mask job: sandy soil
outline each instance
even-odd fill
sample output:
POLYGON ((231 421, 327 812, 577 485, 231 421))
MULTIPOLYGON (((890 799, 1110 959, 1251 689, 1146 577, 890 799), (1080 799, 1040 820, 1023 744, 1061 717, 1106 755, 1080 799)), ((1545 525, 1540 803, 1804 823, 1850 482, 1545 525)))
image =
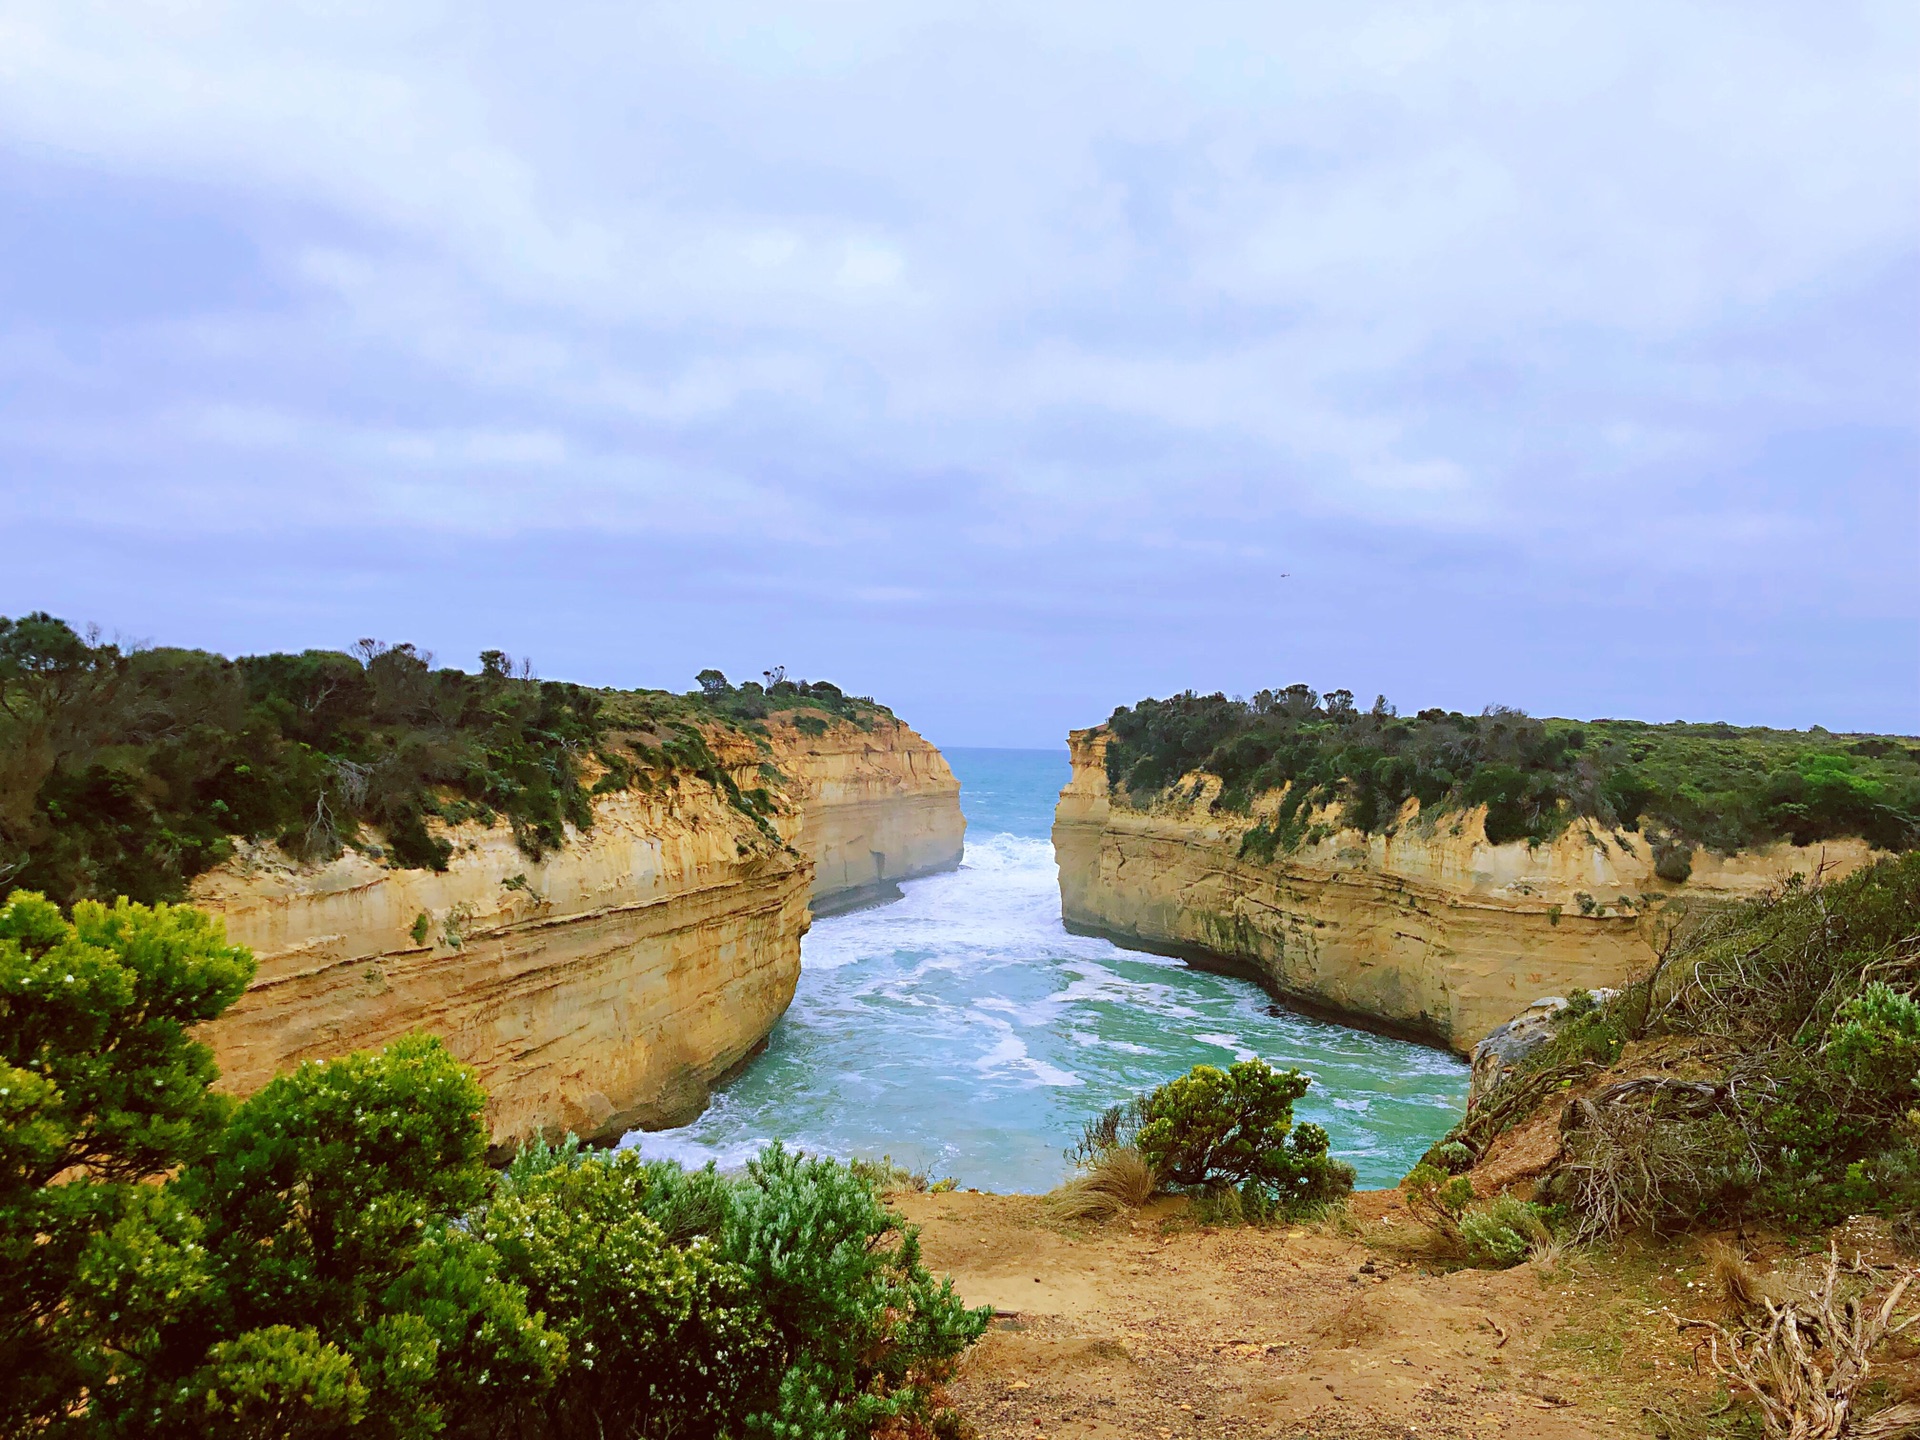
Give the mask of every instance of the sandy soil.
POLYGON ((1504 1271, 1452 1270, 1423 1253, 1424 1236, 1387 1191, 1358 1196, 1346 1227, 1212 1228, 1193 1225, 1177 1200, 1095 1229, 1053 1223, 1041 1199, 964 1193, 899 1195, 895 1206, 920 1227, 929 1268, 950 1273, 968 1303, 994 1305, 997 1319, 950 1389, 983 1439, 1230 1436, 1367 1440, 1473 1436, 1571 1440, 1649 1434, 1652 1413, 1676 1402, 1710 1400, 1717 1387, 1691 1369, 1692 1338, 1679 1335, 1675 1314, 1713 1314, 1695 1244, 1641 1246, 1504 1271))

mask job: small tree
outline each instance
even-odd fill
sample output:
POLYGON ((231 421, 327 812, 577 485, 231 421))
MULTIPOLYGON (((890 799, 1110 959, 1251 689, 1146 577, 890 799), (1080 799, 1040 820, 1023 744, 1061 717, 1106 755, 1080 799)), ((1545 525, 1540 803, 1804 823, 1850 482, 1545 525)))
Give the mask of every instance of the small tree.
POLYGON ((732 688, 723 672, 712 667, 699 671, 695 678, 703 694, 709 698, 718 698, 727 694, 732 688))
POLYGON ((1420 1222, 1451 1244, 1462 1245, 1461 1220, 1476 1198, 1470 1178, 1464 1175, 1456 1176, 1441 1168, 1423 1161, 1406 1176, 1402 1183, 1408 1209, 1420 1222))
POLYGON ((1330 1156, 1328 1132, 1316 1124, 1293 1122, 1292 1108, 1313 1082, 1295 1068, 1281 1072, 1256 1059, 1236 1063, 1225 1071, 1204 1064, 1088 1126, 1082 1149, 1086 1154, 1131 1142, 1164 1182, 1186 1187, 1253 1186, 1289 1207, 1324 1203, 1352 1190, 1353 1169, 1330 1156))
MULTIPOLYGON (((170 1196, 141 1181, 202 1157, 213 1146, 229 1104, 209 1091, 216 1070, 208 1047, 189 1038, 189 1026, 218 1016, 241 994, 254 971, 246 949, 228 945, 218 922, 188 907, 81 902, 68 920, 40 894, 15 891, 0 908, 0 1300, 0 1434, 52 1423, 111 1372, 115 1347, 95 1325, 90 1302, 110 1274, 143 1265, 164 1290, 198 1268, 192 1254, 144 1255, 132 1237, 147 1233, 189 1244, 198 1227, 170 1196)), ((129 1306, 122 1332, 135 1331, 140 1320, 129 1306)))

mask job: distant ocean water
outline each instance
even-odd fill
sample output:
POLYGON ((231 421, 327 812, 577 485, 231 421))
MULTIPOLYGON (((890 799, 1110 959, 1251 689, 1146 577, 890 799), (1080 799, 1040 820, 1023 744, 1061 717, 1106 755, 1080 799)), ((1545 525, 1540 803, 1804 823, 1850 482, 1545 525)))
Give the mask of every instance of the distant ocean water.
POLYGON ((1054 800, 1069 774, 1066 752, 955 749, 945 752, 961 783, 969 834, 961 869, 905 884, 905 898, 886 906, 818 920, 804 941, 802 973, 795 999, 762 1051, 688 1127, 625 1137, 647 1155, 736 1166, 775 1138, 816 1154, 880 1158, 993 1191, 1045 1191, 1069 1172, 1062 1152, 1076 1140, 1084 1120, 1199 1063, 1258 1056, 1280 1067, 1298 1066, 1316 1081, 1295 1115, 1323 1124, 1364 1187, 1392 1185, 1464 1110, 1467 1067, 1441 1052, 1279 1010, 1257 986, 1063 930, 1050 832, 1054 800))

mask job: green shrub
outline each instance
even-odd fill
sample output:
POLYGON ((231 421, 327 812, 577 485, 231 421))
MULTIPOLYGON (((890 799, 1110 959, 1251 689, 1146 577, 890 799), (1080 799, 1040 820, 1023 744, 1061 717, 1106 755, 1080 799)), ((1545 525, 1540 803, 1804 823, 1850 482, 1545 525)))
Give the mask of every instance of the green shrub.
POLYGON ((363 1433, 392 1440, 600 1440, 600 1436, 854 1436, 884 1417, 938 1430, 938 1386, 987 1323, 922 1266, 916 1240, 849 1167, 770 1149, 738 1181, 619 1153, 591 1156, 574 1140, 526 1147, 501 1177, 487 1169, 482 1090, 437 1041, 420 1036, 283 1075, 237 1106, 210 1093, 214 1065, 187 1027, 217 1017, 246 986, 252 959, 192 909, 80 903, 69 920, 38 895, 14 893, 0 909, 0 1296, 0 1432, 9 1435, 326 1437, 363 1433))
POLYGON ((1678 884, 1684 883, 1691 877, 1693 852, 1689 847, 1667 838, 1653 845, 1654 871, 1659 878, 1678 884))
POLYGON ((523 1288, 529 1304, 564 1338, 568 1362, 549 1391, 519 1421, 528 1428, 566 1436, 603 1433, 720 1435, 761 1399, 755 1384, 773 1359, 773 1333, 742 1268, 722 1258, 713 1239, 701 1235, 678 1245, 646 1211, 659 1172, 630 1150, 599 1159, 573 1149, 518 1159, 473 1222, 475 1235, 499 1253, 502 1276, 523 1288))
POLYGON ((935 1389, 967 1347, 985 1331, 991 1309, 966 1310, 953 1291, 951 1279, 935 1280, 920 1262, 917 1231, 902 1228, 871 1186, 842 1164, 787 1152, 777 1142, 749 1165, 745 1179, 732 1193, 719 1254, 744 1272, 750 1292, 771 1326, 778 1394, 748 1428, 775 1437, 862 1435, 880 1418, 925 1418, 935 1389))
MULTIPOLYGON (((431 1038, 412 1035, 378 1052, 305 1065, 271 1082, 239 1106, 207 1161, 189 1168, 171 1186, 203 1224, 210 1279, 179 1306, 147 1375, 153 1405, 166 1396, 174 1365, 207 1337, 238 1336, 280 1323, 307 1330, 349 1357, 367 1394, 368 1422, 402 1436, 484 1426, 507 1396, 546 1388, 564 1356, 564 1343, 527 1308, 525 1290, 502 1272, 498 1255, 465 1221, 493 1184, 485 1162, 484 1095, 468 1070, 431 1038)), ((122 1406, 141 1393, 129 1385, 122 1406)))
POLYGON ((1408 1210, 1418 1221, 1450 1243, 1464 1244, 1460 1222, 1475 1198, 1470 1178, 1450 1175, 1445 1169, 1422 1161, 1404 1178, 1401 1187, 1405 1193, 1408 1210))
POLYGON ((1883 1095, 1882 1109, 1903 1110, 1915 1094, 1920 1077, 1920 1003, 1876 980, 1840 1005, 1827 1031, 1823 1053, 1825 1063, 1855 1087, 1883 1095))
POLYGON ((1504 1268, 1521 1263, 1535 1246, 1550 1241, 1551 1234, 1540 1208, 1530 1203, 1504 1194, 1487 1203, 1467 1208, 1458 1217, 1459 1232, 1468 1254, 1476 1263, 1504 1268))
POLYGON ((1247 1197, 1258 1191, 1289 1212, 1323 1205, 1352 1191, 1353 1169, 1329 1155, 1327 1131, 1309 1122, 1294 1125, 1292 1107, 1312 1082, 1297 1070, 1278 1072, 1258 1059, 1238 1062, 1225 1071, 1204 1064, 1125 1105, 1114 1107, 1087 1125, 1075 1154, 1083 1163, 1107 1150, 1128 1145, 1135 1147, 1164 1183, 1204 1193, 1234 1191, 1241 1209, 1262 1204, 1247 1197))
POLYGON ((351 1357, 312 1332, 275 1324, 210 1346, 206 1362, 189 1377, 184 1387, 193 1398, 186 1409, 203 1435, 224 1440, 253 1440, 257 1437, 285 1437, 289 1440, 321 1440, 360 1425, 367 1413, 368 1393, 358 1378, 351 1357))

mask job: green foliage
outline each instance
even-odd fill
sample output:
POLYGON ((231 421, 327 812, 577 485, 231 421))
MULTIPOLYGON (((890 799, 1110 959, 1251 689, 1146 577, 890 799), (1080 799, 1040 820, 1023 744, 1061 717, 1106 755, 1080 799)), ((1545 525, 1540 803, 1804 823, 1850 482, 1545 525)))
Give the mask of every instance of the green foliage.
POLYGON ((592 822, 581 762, 597 752, 607 764, 599 697, 582 687, 510 675, 505 656, 490 651, 479 676, 438 668, 411 646, 361 641, 353 654, 317 651, 227 659, 201 651, 164 649, 129 652, 78 634, 49 615, 0 622, 0 876, 66 901, 123 894, 147 901, 179 898, 187 880, 228 856, 235 836, 277 841, 301 859, 330 860, 347 844, 371 844, 362 827, 378 827, 385 843, 375 852, 396 865, 440 869, 450 848, 429 829, 429 819, 506 819, 523 851, 536 858, 592 822))
POLYGON ((1149 802, 1194 770, 1220 778, 1219 809, 1246 813, 1259 796, 1283 791, 1278 809, 1242 836, 1242 856, 1265 863, 1308 842, 1314 810, 1337 805, 1343 823, 1374 833, 1394 825, 1410 800, 1427 816, 1486 805, 1486 834, 1494 843, 1549 840, 1577 816, 1629 833, 1650 824, 1663 833, 1653 855, 1661 877, 1679 884, 1689 876, 1695 846, 1727 853, 1782 838, 1802 846, 1838 836, 1859 836, 1895 852, 1920 844, 1920 745, 1896 737, 1842 736, 1710 725, 1540 719, 1500 706, 1476 716, 1433 709, 1403 718, 1382 700, 1361 712, 1346 691, 1324 696, 1298 685, 1243 701, 1188 693, 1117 709, 1109 720, 1108 775, 1121 796, 1149 802))
POLYGON ((628 1150, 603 1160, 555 1149, 519 1158, 474 1223, 475 1233, 499 1254, 504 1276, 525 1289, 530 1307, 552 1318, 570 1360, 552 1390, 531 1407, 560 1435, 613 1433, 719 1435, 757 1398, 753 1387, 772 1359, 772 1331, 750 1292, 747 1272, 722 1258, 713 1239, 699 1234, 678 1245, 647 1211, 660 1172, 628 1150))
POLYGON ((475 1225, 568 1341, 570 1365, 540 1409, 560 1436, 611 1434, 854 1436, 889 1416, 923 1424, 933 1419, 934 1389, 987 1324, 989 1310, 966 1311, 946 1280, 936 1282, 920 1262, 917 1237, 886 1209, 870 1180, 848 1166, 770 1147, 736 1181, 620 1153, 591 1157, 570 1139, 559 1147, 536 1143, 519 1154, 475 1225))
POLYGON ((1504 1268, 1521 1263, 1534 1247, 1549 1240, 1551 1233, 1540 1207, 1504 1194, 1485 1204, 1467 1207, 1457 1218, 1460 1237, 1470 1258, 1479 1264, 1497 1268, 1504 1268))
POLYGON ((934 1280, 921 1263, 917 1231, 903 1230, 870 1185, 841 1164, 787 1152, 777 1142, 749 1166, 745 1182, 733 1194, 720 1250, 740 1268, 773 1330, 780 1388, 775 1400, 748 1428, 784 1440, 864 1433, 880 1418, 923 1416, 933 1387, 948 1376, 957 1357, 986 1329, 991 1309, 966 1310, 953 1292, 951 1279, 934 1280))
POLYGON ((1417 1220, 1451 1243, 1464 1244, 1460 1225, 1463 1217, 1475 1199, 1471 1181, 1464 1175, 1456 1176, 1423 1160, 1402 1181, 1407 1207, 1417 1220))
POLYGON ((155 1433, 188 1433, 229 1394, 262 1393, 262 1405, 297 1404, 306 1356, 319 1367, 311 1381, 362 1411, 364 1433, 402 1437, 486 1427, 506 1397, 549 1385, 565 1354, 564 1342, 527 1309, 524 1289, 503 1274, 500 1259, 465 1219, 490 1190, 479 1086, 436 1040, 416 1035, 381 1052, 304 1065, 263 1088, 237 1108, 209 1155, 161 1188, 195 1218, 205 1264, 157 1330, 157 1341, 97 1401, 95 1415, 108 1429, 156 1412, 155 1433), (336 1386, 337 1356, 351 1368, 336 1386))
POLYGON ((922 1428, 936 1421, 937 1386, 986 1323, 920 1264, 917 1242, 851 1168, 771 1149, 738 1181, 623 1154, 590 1156, 574 1140, 526 1147, 499 1178, 486 1167, 482 1091, 435 1039, 408 1036, 379 1052, 300 1066, 235 1107, 211 1095, 212 1060, 186 1029, 216 1016, 244 989, 252 964, 203 914, 182 908, 82 902, 69 919, 38 895, 17 892, 0 909, 0 1364, 0 1435, 311 1437, 597 1440, 604 1436, 860 1436, 885 1416, 922 1428))
POLYGON ((1165 1183, 1207 1193, 1234 1190, 1238 1212, 1278 1207, 1290 1213, 1324 1205, 1351 1191, 1355 1177, 1352 1168, 1330 1156, 1328 1132, 1311 1122, 1293 1123, 1292 1106, 1310 1088, 1311 1080, 1297 1070, 1277 1071, 1258 1059, 1238 1062, 1225 1071, 1204 1064, 1127 1104, 1114 1107, 1086 1125, 1076 1156, 1083 1164, 1116 1147, 1132 1145, 1165 1183))
POLYGON ((1876 980, 1840 1004, 1827 1030, 1823 1057, 1826 1065, 1852 1085, 1884 1097, 1883 1109, 1902 1111, 1915 1099, 1916 1084, 1920 1084, 1920 1003, 1876 980))
POLYGON ((848 695, 831 681, 788 680, 782 667, 764 673, 765 683, 750 681, 735 686, 720 670, 702 670, 696 678, 699 688, 684 698, 701 713, 731 723, 751 725, 785 713, 804 735, 822 736, 836 718, 870 730, 879 721, 892 719, 892 712, 869 697, 848 695))
POLYGON ((204 1157, 215 1142, 227 1105, 208 1090, 215 1073, 210 1050, 188 1037, 190 1026, 218 1015, 241 993, 254 970, 249 952, 226 944, 219 924, 196 910, 82 902, 69 920, 37 893, 15 891, 0 908, 0 1375, 0 1433, 12 1433, 36 1418, 60 1413, 114 1368, 113 1344, 90 1324, 90 1305, 128 1276, 139 1292, 118 1318, 118 1340, 137 1345, 159 1320, 168 1296, 193 1281, 203 1267, 195 1218, 141 1180, 204 1157))
POLYGON ((752 728, 749 711, 801 710, 870 726, 890 711, 823 681, 734 688, 724 682, 694 695, 607 691, 536 679, 498 650, 483 652, 479 674, 434 666, 428 653, 363 639, 349 653, 320 651, 229 659, 184 648, 124 651, 43 614, 0 620, 0 880, 39 890, 62 902, 124 894, 147 902, 181 899, 190 879, 232 855, 236 838, 275 842, 300 861, 331 861, 348 845, 396 867, 442 869, 452 856, 443 824, 508 824, 522 853, 536 860, 593 824, 592 796, 626 788, 672 789, 689 777, 704 780, 753 823, 766 844, 779 846, 773 797, 763 788, 744 795, 709 744, 707 730, 752 728))
POLYGON ((1692 875, 1692 853, 1691 848, 1668 839, 1664 839, 1653 844, 1654 872, 1660 878, 1677 884, 1686 882, 1692 875))
POLYGON ((193 1399, 185 1409, 206 1436, 248 1440, 279 1440, 283 1437, 319 1440, 359 1425, 366 1415, 368 1397, 349 1356, 313 1332, 276 1324, 209 1347, 207 1362, 190 1377, 185 1387, 193 1399))

